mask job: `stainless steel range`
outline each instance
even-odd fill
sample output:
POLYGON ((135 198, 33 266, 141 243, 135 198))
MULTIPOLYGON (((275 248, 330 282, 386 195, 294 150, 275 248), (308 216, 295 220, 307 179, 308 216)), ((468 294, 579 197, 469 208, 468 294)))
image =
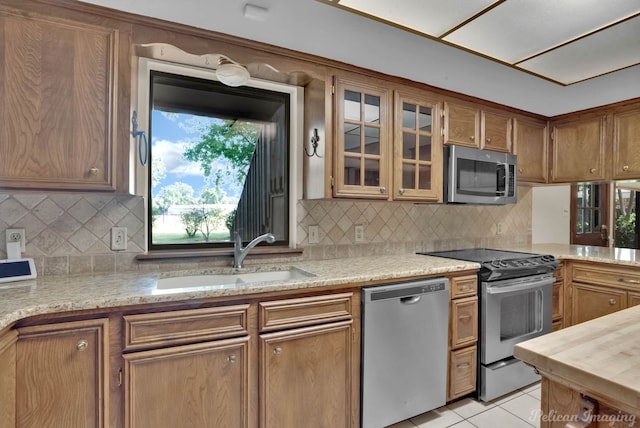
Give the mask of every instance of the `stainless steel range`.
POLYGON ((552 287, 554 280, 552 273, 558 264, 553 256, 482 248, 423 253, 427 255, 476 262, 482 264, 478 274, 479 282, 479 340, 477 388, 479 399, 486 401, 491 400, 534 382, 540 379, 534 370, 513 356, 513 348, 515 344, 550 332, 552 321, 552 287))

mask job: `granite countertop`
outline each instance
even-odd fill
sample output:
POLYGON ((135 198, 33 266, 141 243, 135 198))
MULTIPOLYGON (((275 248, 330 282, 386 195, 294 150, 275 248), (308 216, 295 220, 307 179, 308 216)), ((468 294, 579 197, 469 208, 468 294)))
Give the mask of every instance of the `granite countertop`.
MULTIPOLYGON (((228 284, 220 286, 159 290, 157 284, 159 277, 233 272, 233 268, 205 269, 157 273, 153 272, 129 272, 99 275, 46 276, 33 280, 16 282, 0 286, 0 330, 19 320, 30 316, 91 309, 106 309, 120 306, 185 301, 218 297, 237 296, 281 291, 367 283, 371 281, 388 281, 415 276, 434 275, 458 271, 478 269, 480 264, 420 255, 404 254, 303 262, 290 264, 258 265, 246 267, 243 271, 278 270, 294 267, 315 275, 305 278, 273 283, 228 284)), ((640 251, 600 247, 574 246, 559 244, 537 244, 501 248, 519 251, 551 254, 560 259, 575 259, 624 264, 634 264, 640 266, 640 251)))
POLYGON ((537 368, 541 373, 565 384, 576 390, 593 396, 632 414, 640 415, 640 343, 636 340, 640 335, 640 306, 636 306, 553 332, 516 345, 514 353, 516 357, 537 368))

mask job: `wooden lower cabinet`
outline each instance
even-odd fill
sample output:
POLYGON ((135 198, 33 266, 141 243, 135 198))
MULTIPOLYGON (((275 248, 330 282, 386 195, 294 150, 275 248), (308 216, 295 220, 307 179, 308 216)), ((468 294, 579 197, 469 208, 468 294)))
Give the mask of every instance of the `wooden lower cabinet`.
POLYGON ((125 428, 161 428, 192 427, 196 428, 233 427, 249 427, 249 336, 240 338, 214 341, 147 351, 135 352, 124 355, 125 428))
POLYGON ((317 428, 328 427, 337 428, 354 426, 352 422, 352 409, 353 379, 357 374, 352 362, 353 342, 353 331, 352 320, 260 335, 260 374, 259 379, 260 427, 265 428, 298 427, 317 428))
POLYGON ((612 313, 618 311, 627 307, 627 300, 626 291, 591 285, 577 284, 573 284, 573 299, 572 315, 573 323, 579 323, 612 313))
POLYGON ((455 350, 450 352, 450 363, 449 397, 452 398, 458 397, 475 391, 476 387, 477 357, 477 348, 474 346, 455 350))
POLYGON ((16 403, 15 399, 16 383, 16 349, 17 333, 13 329, 0 334, 0 428, 13 428, 16 426, 15 421, 15 407, 16 403))
POLYGON ((108 426, 108 343, 107 339, 108 319, 85 320, 20 328, 18 329, 19 339, 16 346, 16 426, 22 428, 67 427, 99 428, 108 426))

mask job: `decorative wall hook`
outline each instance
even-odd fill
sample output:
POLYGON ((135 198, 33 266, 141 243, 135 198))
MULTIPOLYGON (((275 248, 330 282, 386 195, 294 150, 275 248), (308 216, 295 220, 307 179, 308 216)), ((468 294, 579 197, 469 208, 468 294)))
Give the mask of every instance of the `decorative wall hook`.
POLYGON ((307 149, 305 146, 304 150, 307 157, 311 157, 316 156, 321 157, 317 152, 318 144, 320 139, 318 133, 318 129, 314 127, 313 134, 310 141, 311 141, 312 150, 311 152, 307 151, 307 149))

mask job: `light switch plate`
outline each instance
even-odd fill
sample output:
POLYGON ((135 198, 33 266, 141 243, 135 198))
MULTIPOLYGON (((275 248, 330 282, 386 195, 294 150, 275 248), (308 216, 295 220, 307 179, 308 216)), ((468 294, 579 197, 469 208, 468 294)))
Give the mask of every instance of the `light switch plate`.
POLYGON ((310 225, 308 229, 308 238, 309 244, 315 244, 319 243, 319 227, 316 225, 310 225))
POLYGON ((111 232, 111 250, 127 250, 127 227, 112 227, 111 232))
POLYGON ((365 241, 364 234, 364 225, 355 225, 355 241, 356 243, 360 243, 365 241))

